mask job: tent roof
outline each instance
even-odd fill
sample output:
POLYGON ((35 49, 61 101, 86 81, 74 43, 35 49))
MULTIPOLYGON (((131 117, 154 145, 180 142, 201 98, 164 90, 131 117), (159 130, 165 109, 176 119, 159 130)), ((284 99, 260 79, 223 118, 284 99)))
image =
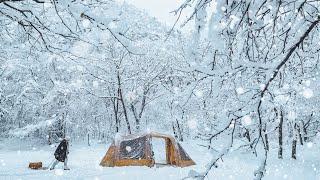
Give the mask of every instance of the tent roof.
POLYGON ((121 135, 117 134, 115 137, 115 144, 119 144, 120 142, 129 140, 136 139, 140 137, 148 136, 160 138, 167 138, 173 140, 175 139, 170 135, 160 133, 156 132, 143 132, 141 133, 134 134, 128 135, 121 135))

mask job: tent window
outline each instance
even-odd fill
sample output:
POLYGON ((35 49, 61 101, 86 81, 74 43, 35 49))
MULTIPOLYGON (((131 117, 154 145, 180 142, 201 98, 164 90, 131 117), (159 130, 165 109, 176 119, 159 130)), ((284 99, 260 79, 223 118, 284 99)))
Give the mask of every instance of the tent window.
POLYGON ((135 139, 124 141, 123 140, 120 144, 120 159, 146 159, 145 150, 146 140, 147 142, 147 138, 145 135, 144 137, 140 137, 135 139))
POLYGON ((180 155, 182 160, 191 160, 191 159, 188 154, 187 154, 179 143, 177 143, 177 144, 179 148, 180 155))

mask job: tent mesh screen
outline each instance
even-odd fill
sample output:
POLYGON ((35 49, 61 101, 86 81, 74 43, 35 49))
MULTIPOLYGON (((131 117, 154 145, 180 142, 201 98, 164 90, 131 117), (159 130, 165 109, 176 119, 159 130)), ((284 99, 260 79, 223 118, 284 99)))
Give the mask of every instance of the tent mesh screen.
POLYGON ((191 160, 191 159, 188 154, 187 154, 179 143, 177 143, 179 148, 180 155, 182 160, 191 160))
POLYGON ((145 149, 146 145, 147 138, 145 135, 144 137, 140 137, 135 139, 123 141, 120 144, 120 159, 146 159, 145 149))

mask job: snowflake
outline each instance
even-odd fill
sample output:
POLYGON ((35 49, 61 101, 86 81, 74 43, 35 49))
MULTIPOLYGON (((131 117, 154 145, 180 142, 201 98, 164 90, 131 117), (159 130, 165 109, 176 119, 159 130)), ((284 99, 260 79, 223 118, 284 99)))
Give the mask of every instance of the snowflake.
POLYGON ((253 124, 252 123, 252 117, 251 119, 250 115, 245 115, 242 119, 242 123, 246 126, 253 124))
POLYGON ((244 89, 241 87, 240 87, 236 89, 237 94, 240 95, 244 93, 244 89))
POLYGON ((197 127, 197 121, 194 119, 192 119, 187 122, 189 128, 192 129, 196 129, 197 127))
POLYGON ((312 97, 313 95, 313 91, 311 89, 307 88, 305 88, 302 94, 303 94, 304 97, 308 99, 312 97))
POLYGON ((108 25, 109 28, 111 29, 115 29, 117 27, 115 23, 114 22, 110 22, 108 25))
POLYGON ((232 29, 234 29, 238 21, 239 23, 240 19, 241 18, 236 17, 238 16, 232 15, 230 17, 231 20, 230 25, 231 30, 232 29))
POLYGON ((52 120, 48 120, 46 121, 47 125, 52 125, 52 120))
POLYGON ((88 19, 84 19, 82 22, 83 27, 85 28, 89 28, 91 23, 88 19))
POLYGON ((232 121, 229 126, 229 128, 234 128, 234 127, 235 123, 234 125, 235 121, 232 121))
POLYGON ((203 92, 201 90, 197 90, 195 93, 196 96, 200 98, 201 97, 203 97, 203 92))
POLYGON ((265 86, 265 84, 260 84, 260 90, 264 90, 265 86))
POLYGON ((131 152, 131 150, 132 150, 130 146, 126 146, 126 150, 127 152, 131 152))
POLYGON ((93 81, 92 85, 93 85, 94 88, 98 88, 99 86, 99 82, 97 81, 93 81))

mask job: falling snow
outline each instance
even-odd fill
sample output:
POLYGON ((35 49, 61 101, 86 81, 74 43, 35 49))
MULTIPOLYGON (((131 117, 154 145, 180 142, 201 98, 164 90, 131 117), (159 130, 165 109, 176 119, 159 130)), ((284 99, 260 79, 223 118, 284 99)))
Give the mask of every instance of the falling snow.
POLYGON ((0 0, 0 180, 12 179, 19 180, 64 179, 175 180, 179 179, 256 180, 320 180, 320 116, 319 109, 320 95, 319 91, 320 83, 320 35, 320 1, 310 0, 253 1, 241 0, 228 1, 222 0, 163 0, 159 1, 135 0, 85 0, 79 1, 71 0, 0 0), (121 162, 146 162, 145 158, 156 163, 155 167, 138 166, 104 167, 99 164, 112 145, 123 149, 114 148, 115 157, 120 158, 118 151, 134 155, 139 154, 139 158, 129 157, 121 162), (30 162, 42 162, 44 169, 49 168, 56 158, 55 152, 62 138, 69 139, 68 165, 71 171, 64 170, 64 163, 59 163, 54 170, 33 170, 28 167, 30 162), (188 167, 177 168, 167 155, 172 154, 180 155, 187 154, 196 164, 188 167), (162 145, 157 146, 155 141, 134 143, 132 137, 142 138, 151 133, 168 135, 172 137, 164 140, 162 145), (167 152, 165 148, 173 139, 180 144, 167 152), (171 161, 164 168, 158 160, 159 155, 164 162, 171 161), (125 138, 131 143, 120 143, 125 138), (147 146, 152 151, 143 151, 147 146), (186 152, 180 150, 180 145, 186 152))
POLYGON ((130 146, 126 146, 126 150, 127 152, 131 152, 131 150, 132 150, 130 146))
POLYGON ((245 92, 243 88, 242 87, 238 87, 236 90, 237 94, 241 95, 242 94, 245 92))
POLYGON ((88 28, 90 27, 91 22, 87 19, 83 20, 82 23, 83 27, 88 28))
POLYGON ((196 120, 197 119, 192 119, 187 122, 189 128, 195 130, 193 129, 197 129, 198 124, 196 120))
POLYGON ((303 91, 303 96, 308 99, 312 97, 313 97, 313 90, 309 88, 305 88, 303 91))
POLYGON ((251 116, 247 115, 245 115, 242 119, 242 123, 246 126, 248 126, 252 124, 252 120, 251 116))

